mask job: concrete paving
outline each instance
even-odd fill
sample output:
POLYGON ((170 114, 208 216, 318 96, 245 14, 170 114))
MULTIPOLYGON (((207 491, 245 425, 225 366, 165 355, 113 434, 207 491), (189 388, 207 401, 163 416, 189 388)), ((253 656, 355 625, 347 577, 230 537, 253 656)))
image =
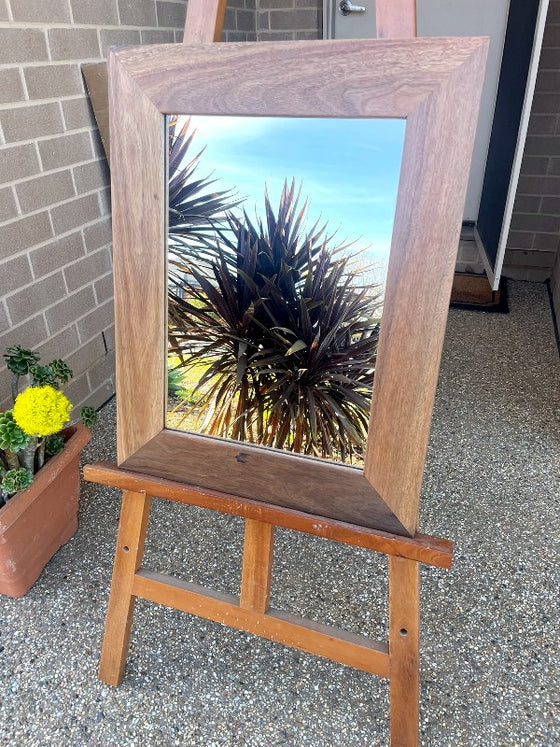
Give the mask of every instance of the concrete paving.
MULTIPOLYGON (((509 282, 511 314, 503 315, 451 310, 421 500, 420 529, 455 541, 453 570, 422 569, 420 739, 423 746, 560 745, 560 541, 560 366, 545 286, 509 282)), ((388 744, 388 694, 386 681, 193 617, 142 602, 137 605, 126 677, 117 690, 98 681, 97 672, 119 509, 119 491, 84 484, 78 533, 51 561, 32 590, 23 600, 0 599, 0 745, 43 747, 47 745, 257 747, 359 747, 388 744)), ((272 605, 382 639, 386 638, 386 562, 375 554, 283 530, 278 532, 272 605)), ((231 592, 238 592, 243 524, 238 519, 156 501, 150 523, 146 566, 231 592)), ((114 459, 114 403, 105 407, 85 460, 114 459)))

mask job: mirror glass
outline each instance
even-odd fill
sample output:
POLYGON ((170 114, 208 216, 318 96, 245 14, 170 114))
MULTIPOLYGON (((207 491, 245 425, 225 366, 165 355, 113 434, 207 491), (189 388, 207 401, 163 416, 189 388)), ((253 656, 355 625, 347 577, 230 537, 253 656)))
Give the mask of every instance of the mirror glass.
POLYGON ((254 443, 360 466, 369 417, 370 400, 405 131, 405 120, 195 116, 168 118, 169 148, 168 301, 168 386, 167 427, 254 443))

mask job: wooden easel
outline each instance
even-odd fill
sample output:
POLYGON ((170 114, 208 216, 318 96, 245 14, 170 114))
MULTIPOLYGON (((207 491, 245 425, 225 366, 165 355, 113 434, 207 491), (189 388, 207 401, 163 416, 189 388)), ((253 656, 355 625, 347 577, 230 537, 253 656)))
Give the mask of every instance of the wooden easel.
MULTIPOLYGON (((448 569, 451 565, 452 542, 420 534, 410 538, 394 535, 295 510, 129 471, 106 462, 85 466, 84 477, 89 481, 122 489, 123 497, 99 675, 103 681, 116 687, 123 679, 136 597, 168 606, 384 677, 389 679, 391 744, 395 747, 406 747, 418 744, 419 562, 448 569), (367 638, 270 609, 269 603, 275 527, 282 527, 383 553, 388 556, 389 578, 389 622, 388 643, 371 641, 367 638), (203 507, 245 518, 245 533, 242 572, 239 598, 144 569, 141 565, 152 497, 203 507)), ((217 41, 221 36, 226 0, 189 0, 183 42, 196 43, 217 41)), ((380 37, 409 37, 415 35, 415 4, 413 0, 377 0, 377 24, 380 37)))

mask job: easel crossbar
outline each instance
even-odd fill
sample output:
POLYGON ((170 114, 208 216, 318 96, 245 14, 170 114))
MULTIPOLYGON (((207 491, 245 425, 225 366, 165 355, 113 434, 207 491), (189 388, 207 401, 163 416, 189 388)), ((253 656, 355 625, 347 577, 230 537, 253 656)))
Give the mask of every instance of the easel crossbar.
POLYGON ((135 573, 132 590, 134 596, 242 630, 279 643, 385 678, 389 678, 389 658, 387 645, 334 627, 324 625, 287 613, 269 609, 265 614, 240 607, 238 597, 169 576, 145 570, 135 573))
POLYGON ((336 520, 237 496, 227 494, 119 468, 114 463, 101 462, 84 466, 84 478, 88 481, 130 491, 143 492, 151 496, 210 509, 220 512, 268 523, 279 527, 291 529, 350 545, 361 547, 393 556, 447 569, 451 568, 453 543, 447 540, 418 533, 411 538, 362 527, 336 520))

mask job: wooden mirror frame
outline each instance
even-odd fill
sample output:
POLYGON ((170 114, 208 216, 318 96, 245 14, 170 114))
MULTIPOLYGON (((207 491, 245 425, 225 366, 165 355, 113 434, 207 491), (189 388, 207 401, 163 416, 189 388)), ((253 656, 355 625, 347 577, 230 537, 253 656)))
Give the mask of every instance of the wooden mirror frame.
POLYGON ((118 464, 124 468, 402 535, 416 532, 420 490, 464 204, 488 44, 485 38, 377 40, 145 46, 112 51, 109 58, 110 118, 117 369, 118 464), (166 429, 167 269, 167 147, 166 114, 407 119, 376 369, 364 469, 239 442, 166 429))

